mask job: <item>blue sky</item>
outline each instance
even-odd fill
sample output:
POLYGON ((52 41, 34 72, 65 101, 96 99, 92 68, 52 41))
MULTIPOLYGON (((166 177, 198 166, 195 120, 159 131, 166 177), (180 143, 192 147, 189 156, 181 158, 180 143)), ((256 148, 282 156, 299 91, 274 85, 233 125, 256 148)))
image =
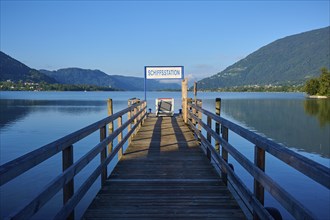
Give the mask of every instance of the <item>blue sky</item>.
POLYGON ((198 79, 215 74, 263 46, 283 37, 311 30, 328 26, 330 21, 329 10, 329 1, 175 1, 5 1, 1 0, 0 26, 1 30, 0 39, 1 50, 9 55, 33 68, 53 70, 69 67, 78 67, 90 69, 98 69, 110 74, 137 76, 143 77, 144 65, 183 65, 185 69, 185 75, 193 79, 198 79))

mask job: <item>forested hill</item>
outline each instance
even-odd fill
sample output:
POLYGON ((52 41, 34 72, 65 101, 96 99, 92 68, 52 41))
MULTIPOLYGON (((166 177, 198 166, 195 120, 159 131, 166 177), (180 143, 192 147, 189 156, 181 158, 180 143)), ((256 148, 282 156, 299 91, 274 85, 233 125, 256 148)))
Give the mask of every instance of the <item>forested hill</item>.
POLYGON ((197 83, 200 89, 214 89, 227 87, 257 85, 298 85, 302 84, 311 78, 320 75, 320 68, 325 67, 330 68, 330 27, 319 29, 290 36, 275 41, 267 45, 252 53, 245 58, 239 61, 213 76, 201 80, 197 83))
MULTIPOLYGON (((37 83, 44 82, 50 84, 58 84, 75 85, 75 89, 82 85, 101 87, 98 89, 107 89, 133 91, 144 91, 144 82, 143 73, 141 73, 141 77, 136 77, 113 75, 109 75, 99 70, 93 70, 77 68, 72 68, 60 69, 56 71, 40 70, 32 69, 21 62, 0 51, 0 83, 8 81, 14 83, 22 82, 23 84, 28 82, 31 83, 37 83)), ((162 83, 161 81, 151 80, 147 80, 147 89, 156 91, 159 90, 178 90, 181 88, 179 83, 162 83)), ((70 87, 66 88, 70 90, 70 87)))
MULTIPOLYGON (((39 71, 55 79, 59 82, 63 84, 81 85, 85 84, 105 87, 109 87, 121 90, 132 91, 144 91, 144 78, 140 77, 123 76, 115 75, 109 75, 99 70, 95 70, 76 68, 66 68, 54 71, 42 70, 39 71)), ((161 83, 160 81, 152 80, 147 80, 147 90, 160 90, 167 89, 172 90, 181 88, 179 84, 175 83, 161 83)))
POLYGON ((0 81, 5 81, 9 80, 15 82, 21 81, 26 82, 39 82, 56 83, 56 80, 36 70, 29 67, 15 59, 4 53, 0 51, 0 81))

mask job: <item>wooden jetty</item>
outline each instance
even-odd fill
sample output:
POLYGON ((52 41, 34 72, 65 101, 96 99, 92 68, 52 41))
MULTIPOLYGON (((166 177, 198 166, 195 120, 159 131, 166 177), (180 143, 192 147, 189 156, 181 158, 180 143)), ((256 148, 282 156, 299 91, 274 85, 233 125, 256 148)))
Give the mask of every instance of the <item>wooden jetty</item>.
POLYGON ((174 117, 155 117, 147 113, 146 101, 132 99, 128 101, 128 107, 116 113, 112 112, 112 99, 108 100, 109 116, 14 160, 0 166, 0 187, 4 185, 57 154, 62 154, 62 172, 52 180, 24 206, 18 208, 9 215, 7 219, 25 219, 33 217, 59 192, 63 192, 63 205, 53 218, 58 219, 74 219, 76 207, 97 179, 101 180, 100 191, 84 215, 84 219, 121 218, 183 218, 196 219, 201 218, 246 219, 280 219, 280 214, 278 210, 264 206, 264 194, 266 190, 271 196, 296 219, 315 219, 313 213, 308 209, 307 204, 303 205, 265 172, 266 154, 271 155, 328 189, 330 188, 330 169, 298 154, 281 145, 244 128, 220 116, 221 99, 216 99, 215 113, 202 108, 202 100, 187 98, 187 81, 183 81, 182 115, 174 117), (254 145, 254 160, 250 161, 233 146, 229 138, 229 131, 237 134, 250 142, 254 145), (99 131, 99 138, 86 154, 74 161, 73 157, 76 143, 94 133, 99 131), (229 156, 242 166, 254 178, 253 191, 244 183, 230 164, 229 156), (99 157, 99 164, 77 189, 74 184, 75 176, 95 158, 99 157), (108 164, 119 157, 119 161, 111 173, 107 171, 108 164), (128 149, 123 153, 123 146, 128 142, 128 149))
POLYGON ((139 131, 107 180, 99 193, 84 215, 84 219, 129 218, 147 218, 151 219, 160 218, 172 219, 179 218, 196 219, 201 218, 230 219, 245 219, 244 214, 208 160, 190 129, 184 123, 181 116, 176 117, 148 117, 139 131))

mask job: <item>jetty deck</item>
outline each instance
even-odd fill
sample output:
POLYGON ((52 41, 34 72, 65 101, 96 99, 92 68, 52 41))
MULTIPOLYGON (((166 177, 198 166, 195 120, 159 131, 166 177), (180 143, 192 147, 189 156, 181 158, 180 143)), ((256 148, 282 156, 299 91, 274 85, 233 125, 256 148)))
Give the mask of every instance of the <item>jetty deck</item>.
POLYGON ((315 214, 309 209, 308 204, 303 204, 269 175, 265 167, 267 155, 271 155, 307 177, 330 190, 330 169, 291 150, 284 146, 257 134, 220 116, 221 99, 217 97, 215 104, 215 114, 202 108, 202 100, 193 100, 183 95, 182 115, 173 117, 154 117, 147 113, 146 102, 133 98, 128 101, 128 107, 113 114, 112 100, 108 98, 108 112, 109 116, 65 136, 0 166, 0 187, 56 155, 62 155, 62 172, 48 183, 25 204, 10 211, 6 218, 11 219, 28 219, 34 216, 48 203, 57 202, 55 195, 62 191, 63 205, 51 219, 76 219, 82 216, 76 216, 77 206, 97 179, 101 179, 100 190, 83 216, 82 219, 126 219, 130 218, 143 219, 189 219, 282 219, 280 210, 275 207, 265 207, 265 191, 296 219, 316 219, 315 214), (248 158, 235 147, 229 137, 229 131, 249 141, 253 147, 254 155, 252 160, 248 158), (99 131, 99 140, 93 138, 95 143, 87 153, 74 160, 74 151, 80 150, 76 143, 99 131), (74 183, 77 175, 96 157, 100 162, 86 179, 77 188, 74 183), (235 171, 232 158, 253 177, 253 188, 241 178, 241 173, 235 171), (114 169, 108 172, 108 165, 116 159, 120 158, 114 169), (123 147, 128 140, 130 145, 123 154, 123 147), (231 193, 235 194, 236 201, 231 193))
POLYGON ((148 117, 132 141, 100 191, 84 215, 83 219, 128 218, 183 218, 196 219, 200 218, 233 219, 245 219, 244 215, 237 203, 201 149, 192 132, 180 117, 148 117))

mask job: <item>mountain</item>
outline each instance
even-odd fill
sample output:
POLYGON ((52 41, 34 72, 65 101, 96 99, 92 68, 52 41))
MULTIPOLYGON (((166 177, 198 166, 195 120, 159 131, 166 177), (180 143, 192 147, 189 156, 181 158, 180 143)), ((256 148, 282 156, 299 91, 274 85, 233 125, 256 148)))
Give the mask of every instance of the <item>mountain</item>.
MULTIPOLYGON (((144 91, 144 78, 114 75, 109 75, 99 70, 93 70, 77 68, 70 68, 60 69, 56 71, 40 70, 39 71, 31 68, 0 51, 0 82, 9 80, 15 82, 21 81, 26 82, 46 82, 50 84, 56 83, 74 85, 91 85, 129 91, 144 91)), ((175 83, 162 83, 161 81, 153 80, 147 80, 147 89, 150 90, 166 90, 164 89, 176 90, 181 88, 179 84, 175 83)))
POLYGON ((63 84, 82 85, 92 85, 105 86, 107 87, 113 83, 111 79, 108 75, 101 71, 97 70, 92 70, 76 68, 66 68, 64 69, 60 69, 56 71, 40 70, 39 71, 50 77, 56 79, 59 83, 63 84))
POLYGON ((290 36, 277 40, 267 45, 252 53, 245 58, 228 67, 224 70, 210 77, 202 79, 198 83, 198 88, 203 89, 214 89, 226 87, 253 85, 298 85, 302 84, 307 80, 313 77, 320 75, 320 68, 325 67, 330 68, 330 27, 319 29, 290 36))
MULTIPOLYGON (((84 84, 115 88, 121 90, 136 91, 140 91, 144 90, 144 78, 136 77, 125 76, 113 75, 109 75, 99 70, 95 70, 76 68, 66 68, 54 71, 42 70, 39 71, 55 79, 59 82, 63 84, 70 84, 79 85, 84 84)), ((147 80, 147 89, 150 90, 175 89, 181 89, 180 85, 175 83, 161 83, 160 81, 152 80, 147 80)))
POLYGON ((39 82, 56 83, 56 80, 34 69, 33 69, 18 61, 6 54, 0 51, 0 81, 5 81, 10 80, 14 82, 19 82, 17 81, 22 80, 24 82, 39 82))

